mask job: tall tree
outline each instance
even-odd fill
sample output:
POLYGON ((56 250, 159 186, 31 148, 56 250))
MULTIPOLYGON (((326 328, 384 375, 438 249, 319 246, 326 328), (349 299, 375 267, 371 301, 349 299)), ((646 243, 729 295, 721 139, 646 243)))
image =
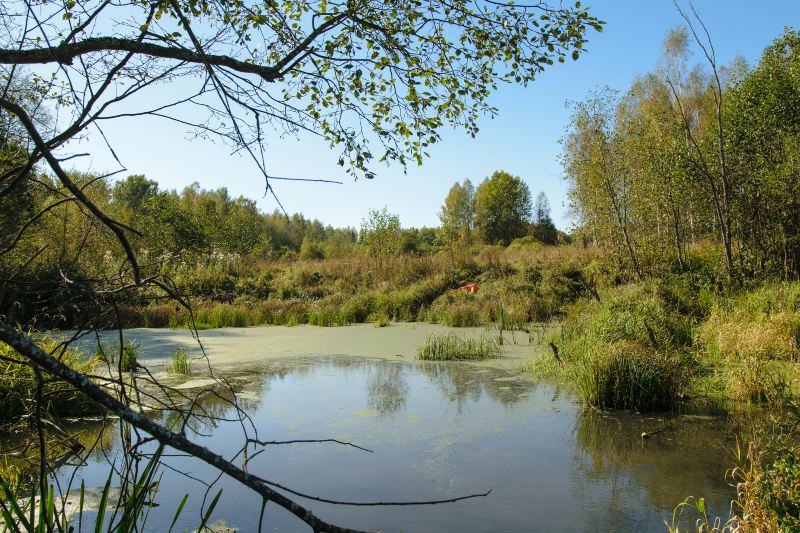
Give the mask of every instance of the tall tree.
POLYGON ((627 170, 621 149, 622 144, 615 120, 615 110, 618 100, 618 93, 608 88, 604 88, 582 102, 575 104, 568 135, 563 141, 564 146, 563 161, 566 174, 571 186, 570 193, 574 208, 584 224, 591 228, 595 240, 608 246, 614 251, 625 250, 630 266, 637 277, 642 278, 643 274, 631 224, 630 207, 635 200, 631 188, 631 175, 627 170))
POLYGON ((398 254, 401 249, 401 228, 399 216, 388 212, 385 205, 381 210, 370 209, 368 216, 362 222, 359 238, 369 255, 383 261, 398 254))
POLYGON ((473 222, 475 210, 475 204, 474 197, 475 191, 471 181, 467 179, 460 184, 456 182, 451 188, 440 211, 439 216, 441 226, 442 240, 454 253, 456 248, 469 246, 472 238, 473 222))
POLYGON ((499 243, 507 246, 513 239, 527 235, 532 210, 530 190, 523 180, 504 171, 497 171, 479 185, 475 193, 475 228, 479 231, 484 242, 492 244, 499 243))
POLYGON ((557 243, 558 239, 558 232, 551 217, 551 211, 549 201, 545 193, 542 191, 537 196, 534 213, 534 220, 532 226, 532 233, 535 238, 543 243, 552 245, 557 243))

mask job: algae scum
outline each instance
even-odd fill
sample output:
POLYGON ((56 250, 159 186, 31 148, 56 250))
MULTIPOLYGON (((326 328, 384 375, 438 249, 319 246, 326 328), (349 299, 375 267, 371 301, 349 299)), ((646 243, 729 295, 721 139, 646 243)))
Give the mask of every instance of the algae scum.
MULTIPOLYGON (((322 518, 348 527, 385 531, 598 531, 663 530, 676 504, 689 495, 703 495, 711 509, 724 515, 734 494, 723 478, 733 459, 724 448, 734 442, 729 422, 720 416, 639 416, 583 410, 571 397, 552 385, 532 382, 507 369, 485 367, 457 362, 429 363, 355 357, 314 357, 270 360, 251 370, 251 380, 239 396, 261 439, 337 438, 368 448, 372 453, 333 444, 300 444, 270 447, 249 461, 249 471, 309 494, 341 500, 386 501, 442 499, 491 490, 489 496, 441 505, 413 507, 357 507, 305 502, 322 518), (652 439, 641 439, 642 431, 658 432, 652 439)), ((196 528, 205 486, 173 472, 178 471, 209 482, 216 474, 194 459, 168 456, 156 507, 151 510, 146 530, 164 531, 184 493, 191 496, 176 530, 196 528)), ((257 496, 224 476, 217 486, 224 489, 213 518, 241 531, 257 531, 261 502, 257 496)), ((242 448, 241 423, 232 421, 200 429, 209 436, 195 439, 230 458, 242 448)), ((121 453, 114 446, 104 454, 96 454, 79 473, 88 487, 102 486, 108 471, 107 460, 121 453)), ((274 531, 308 530, 285 511, 268 504, 264 529, 274 531)), ((215 415, 227 414, 225 405, 208 405, 215 415)))

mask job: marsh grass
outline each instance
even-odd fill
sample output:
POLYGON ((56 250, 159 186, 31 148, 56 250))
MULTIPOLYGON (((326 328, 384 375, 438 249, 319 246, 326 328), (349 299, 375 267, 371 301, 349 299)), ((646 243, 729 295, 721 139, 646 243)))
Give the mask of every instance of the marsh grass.
POLYGON ((181 266, 173 275, 176 283, 193 303, 194 322, 188 311, 170 302, 123 308, 123 322, 128 327, 208 328, 310 324, 334 326, 366 322, 385 315, 393 321, 427 321, 458 327, 487 325, 498 320, 498 305, 503 304, 505 322, 509 328, 520 327, 531 321, 545 321, 561 315, 566 305, 587 294, 588 279, 596 275, 583 272, 594 254, 589 250, 570 247, 517 247, 507 251, 500 247, 490 247, 491 253, 484 254, 478 247, 456 266, 446 254, 435 256, 402 256, 392 259, 390 268, 378 268, 372 259, 356 256, 326 259, 322 261, 240 261, 235 265, 220 264, 211 259, 198 259, 197 264, 181 266), (453 292, 454 288, 470 282, 480 283, 480 291, 475 295, 453 292))
MULTIPOLYGON (((34 533, 57 531, 141 531, 145 529, 150 510, 160 487, 159 464, 164 449, 163 445, 147 460, 136 479, 122 473, 123 485, 119 490, 112 489, 112 480, 118 471, 111 469, 99 497, 97 508, 89 508, 84 482, 75 495, 62 495, 57 493, 52 484, 37 483, 32 487, 25 487, 21 482, 9 483, 6 479, 0 478, 0 532, 10 531, 34 533)), ((212 499, 199 521, 198 531, 204 531, 221 495, 221 489, 212 499)), ((173 530, 189 497, 186 493, 173 514, 169 531, 173 530)))
POLYGON ((731 367, 728 373, 727 386, 729 396, 740 401, 751 403, 761 403, 777 401, 791 393, 790 382, 786 372, 772 361, 767 360, 757 355, 749 355, 741 358, 739 362, 731 367))
MULTIPOLYGON (((34 402, 36 387, 36 382, 33 369, 26 364, 26 360, 6 344, 0 342, 0 425, 18 422, 28 414, 34 402)), ((84 395, 67 383, 50 378, 45 378, 44 388, 45 410, 60 417, 70 417, 93 416, 101 413, 102 409, 84 395)), ((37 338, 37 344, 47 351, 56 355, 65 364, 83 373, 93 374, 99 361, 96 357, 88 357, 79 351, 67 350, 62 355, 57 341, 45 338, 37 338)))
POLYGON ((139 344, 129 339, 124 342, 121 352, 121 363, 119 358, 120 353, 119 346, 112 346, 105 344, 98 346, 95 352, 94 357, 99 361, 115 367, 119 365, 121 372, 135 372, 137 368, 140 349, 139 344))
POLYGON ((167 371, 172 374, 187 374, 191 373, 192 362, 189 358, 189 353, 187 349, 183 347, 180 347, 174 350, 170 358, 170 365, 167 371))
POLYGON ((790 283, 768 284, 758 288, 720 301, 714 306, 707 319, 698 329, 698 340, 710 356, 732 359, 752 355, 769 359, 800 360, 800 283, 790 283))
POLYGON ((527 368, 535 373, 564 376, 573 381, 583 401, 592 407, 644 411, 671 409, 688 386, 693 365, 689 352, 692 340, 691 322, 668 303, 654 286, 632 284, 605 293, 602 302, 581 301, 571 307, 569 316, 560 328, 554 328, 545 335, 545 343, 554 345, 558 349, 563 369, 557 369, 546 355, 541 361, 532 360, 527 368))
POLYGON ((697 517, 695 523, 697 533, 783 533, 800 531, 800 451, 796 444, 787 445, 785 441, 770 452, 768 461, 759 446, 751 442, 744 457, 740 446, 735 449, 738 465, 727 472, 726 478, 737 490, 737 497, 732 503, 730 517, 725 521, 718 517, 709 517, 703 498, 688 497, 674 509, 671 524, 665 522, 669 533, 683 533, 680 524, 682 516, 687 512, 697 517))
POLYGON ((577 387, 583 400, 592 407, 603 408, 633 410, 644 412, 670 409, 675 405, 681 392, 688 382, 688 370, 686 362, 681 356, 662 352, 627 341, 619 341, 603 347, 595 353, 587 354, 579 360, 575 366, 575 378, 577 387))
POLYGON ((484 335, 477 339, 473 338, 462 338, 454 334, 432 334, 428 335, 425 342, 418 350, 417 358, 421 360, 432 360, 436 361, 453 360, 479 360, 491 358, 497 358, 501 356, 501 351, 497 341, 493 336, 484 335))

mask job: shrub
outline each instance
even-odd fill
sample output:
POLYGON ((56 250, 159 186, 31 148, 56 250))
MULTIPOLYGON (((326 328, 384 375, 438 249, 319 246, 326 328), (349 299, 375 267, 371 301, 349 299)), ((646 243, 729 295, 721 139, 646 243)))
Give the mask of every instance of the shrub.
POLYGON ((763 514, 767 515, 780 531, 795 532, 800 531, 800 454, 796 448, 790 447, 784 447, 776 452, 776 458, 774 462, 766 467, 762 473, 753 478, 753 493, 758 500, 763 514))
POLYGON ((451 333, 446 335, 434 334, 428 335, 425 342, 418 350, 417 358, 423 360, 477 360, 501 357, 501 352, 497 340, 485 334, 478 339, 471 338, 463 339, 451 333))

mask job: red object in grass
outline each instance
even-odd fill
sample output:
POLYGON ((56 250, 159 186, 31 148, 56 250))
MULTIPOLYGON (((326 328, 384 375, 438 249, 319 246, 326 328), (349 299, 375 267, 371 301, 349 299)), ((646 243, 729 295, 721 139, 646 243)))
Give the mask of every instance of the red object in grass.
POLYGON ((475 283, 472 283, 465 285, 455 290, 463 290, 469 293, 470 294, 476 294, 478 291, 478 285, 475 283))

